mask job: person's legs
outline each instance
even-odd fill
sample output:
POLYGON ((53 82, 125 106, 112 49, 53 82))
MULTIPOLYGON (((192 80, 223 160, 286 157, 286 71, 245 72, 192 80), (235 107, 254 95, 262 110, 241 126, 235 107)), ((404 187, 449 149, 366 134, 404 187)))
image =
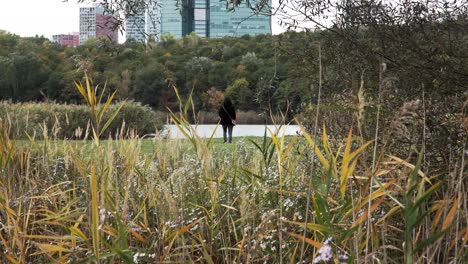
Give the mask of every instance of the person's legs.
POLYGON ((233 127, 235 126, 228 126, 229 141, 229 143, 232 143, 232 139, 233 127))
POLYGON ((228 126, 226 125, 222 125, 223 133, 224 143, 228 142, 227 141, 227 130, 228 126))

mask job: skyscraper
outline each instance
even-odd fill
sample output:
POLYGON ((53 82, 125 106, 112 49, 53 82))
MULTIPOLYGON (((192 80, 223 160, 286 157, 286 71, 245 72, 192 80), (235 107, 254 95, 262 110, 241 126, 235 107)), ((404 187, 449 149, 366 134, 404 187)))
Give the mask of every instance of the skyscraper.
POLYGON ((114 17, 108 14, 103 6, 99 4, 96 4, 91 7, 80 7, 80 44, 82 44, 90 38, 102 36, 110 39, 115 42, 119 41, 118 40, 118 32, 115 27, 116 21, 114 17))
MULTIPOLYGON (((271 34, 271 17, 267 15, 256 14, 244 3, 229 11, 226 0, 185 0, 187 3, 186 11, 181 13, 187 20, 188 33, 195 32, 201 37, 218 38, 229 36, 241 36, 246 34, 250 35, 267 34, 271 34)), ((256 0, 250 0, 250 3, 255 6, 256 0)))
POLYGON ((80 24, 80 31, 79 29, 80 35, 79 40, 81 45, 85 42, 90 38, 96 36, 96 14, 95 7, 80 7, 80 20, 79 18, 80 24))
MULTIPOLYGON (((271 16, 263 14, 255 14, 244 2, 233 10, 227 10, 226 1, 211 0, 209 10, 209 38, 219 38, 227 36, 257 35, 262 34, 271 34, 271 16)), ((255 5, 256 1, 250 1, 251 5, 255 5)))
POLYGON ((144 6, 136 6, 138 7, 133 7, 133 14, 127 15, 125 25, 126 29, 125 34, 126 32, 126 39, 129 40, 131 39, 137 41, 145 41, 146 39, 145 26, 146 28, 146 19, 145 15, 146 11, 144 6))
POLYGON ((132 39, 136 41, 147 41, 149 37, 159 41, 160 31, 160 26, 161 24, 160 19, 161 15, 160 6, 156 0, 147 0, 145 1, 136 1, 132 7, 131 14, 128 14, 126 18, 126 39, 132 39))
MULTIPOLYGON (((268 15, 256 14, 249 8, 244 3, 232 10, 228 9, 226 0, 144 0, 144 8, 136 7, 135 14, 127 16, 126 23, 127 39, 131 38, 140 41, 145 40, 148 36, 152 36, 158 41, 161 34, 171 34, 176 38, 180 38, 193 32, 202 37, 213 38, 219 38, 227 36, 234 36, 266 34, 271 34, 271 17, 268 15)), ((249 2, 255 6, 256 1, 252 0, 249 2)))

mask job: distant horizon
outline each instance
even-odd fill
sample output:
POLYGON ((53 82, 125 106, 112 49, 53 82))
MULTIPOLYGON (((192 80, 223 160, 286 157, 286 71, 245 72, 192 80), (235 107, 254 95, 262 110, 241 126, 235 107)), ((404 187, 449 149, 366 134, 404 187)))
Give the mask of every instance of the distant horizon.
MULTIPOLYGON (((16 0, 12 1, 6 0, 0 0, 0 29, 22 37, 29 37, 42 36, 52 40, 52 35, 67 34, 79 32, 79 7, 91 6, 91 3, 85 4, 78 4, 76 0, 68 0, 68 3, 61 0, 16 0)), ((274 16, 272 19, 272 34, 275 35, 287 31, 278 25, 274 16)), ((119 32, 119 43, 125 42, 125 35, 119 32)))

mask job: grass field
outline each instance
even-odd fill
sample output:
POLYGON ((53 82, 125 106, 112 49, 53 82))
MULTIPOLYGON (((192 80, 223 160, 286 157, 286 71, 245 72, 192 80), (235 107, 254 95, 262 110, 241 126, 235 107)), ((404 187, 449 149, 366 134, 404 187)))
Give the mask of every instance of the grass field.
MULTIPOLYGON (((366 142, 350 133, 340 138, 329 139, 325 128, 321 135, 311 136, 305 129, 301 137, 281 137, 269 132, 271 137, 234 139, 234 144, 224 144, 218 139, 211 140, 192 136, 177 140, 157 139, 141 139, 130 132, 127 136, 109 140, 100 139, 110 121, 100 119, 108 103, 102 104, 85 91, 80 90, 87 100, 94 114, 92 140, 84 141, 59 140, 45 136, 40 140, 18 141, 9 138, 8 125, 0 122, 0 263, 392 263, 462 263, 466 262, 468 241, 465 162, 463 157, 453 163, 452 170, 433 173, 423 167, 424 149, 419 150, 414 160, 404 160, 387 153, 372 141, 366 142)), ((172 119, 179 126, 189 128, 185 118, 173 114, 172 119)))
POLYGON ((212 140, 196 138, 178 140, 156 139, 127 139, 95 141, 65 141, 61 140, 11 141, 4 136, 2 140, 2 172, 0 195, 2 262, 23 263, 32 261, 53 262, 152 263, 156 262, 249 263, 256 262, 277 263, 304 260, 309 263, 314 261, 348 263, 380 260, 387 263, 402 263, 411 253, 413 261, 438 251, 443 257, 463 259, 466 242, 454 239, 466 236, 466 228, 457 214, 457 208, 462 201, 457 197, 434 201, 428 198, 433 195, 442 196, 448 192, 437 179, 416 170, 412 165, 394 157, 383 160, 373 173, 363 154, 371 150, 348 138, 332 143, 324 139, 313 140, 307 135, 303 138, 235 138, 233 144, 225 144, 219 139, 212 140), (402 247, 409 240, 411 248, 402 247), (377 182, 370 188, 370 179, 377 182), (369 253, 365 254, 366 243, 369 253))

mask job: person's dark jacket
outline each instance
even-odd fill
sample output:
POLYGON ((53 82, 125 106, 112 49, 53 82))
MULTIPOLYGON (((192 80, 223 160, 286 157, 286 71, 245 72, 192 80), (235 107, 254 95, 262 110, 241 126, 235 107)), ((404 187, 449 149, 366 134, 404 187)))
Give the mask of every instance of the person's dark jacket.
POLYGON ((234 106, 231 104, 223 104, 220 108, 218 113, 220 118, 221 118, 221 122, 220 120, 221 125, 226 125, 230 126, 234 125, 232 121, 232 120, 236 120, 236 112, 234 106))

